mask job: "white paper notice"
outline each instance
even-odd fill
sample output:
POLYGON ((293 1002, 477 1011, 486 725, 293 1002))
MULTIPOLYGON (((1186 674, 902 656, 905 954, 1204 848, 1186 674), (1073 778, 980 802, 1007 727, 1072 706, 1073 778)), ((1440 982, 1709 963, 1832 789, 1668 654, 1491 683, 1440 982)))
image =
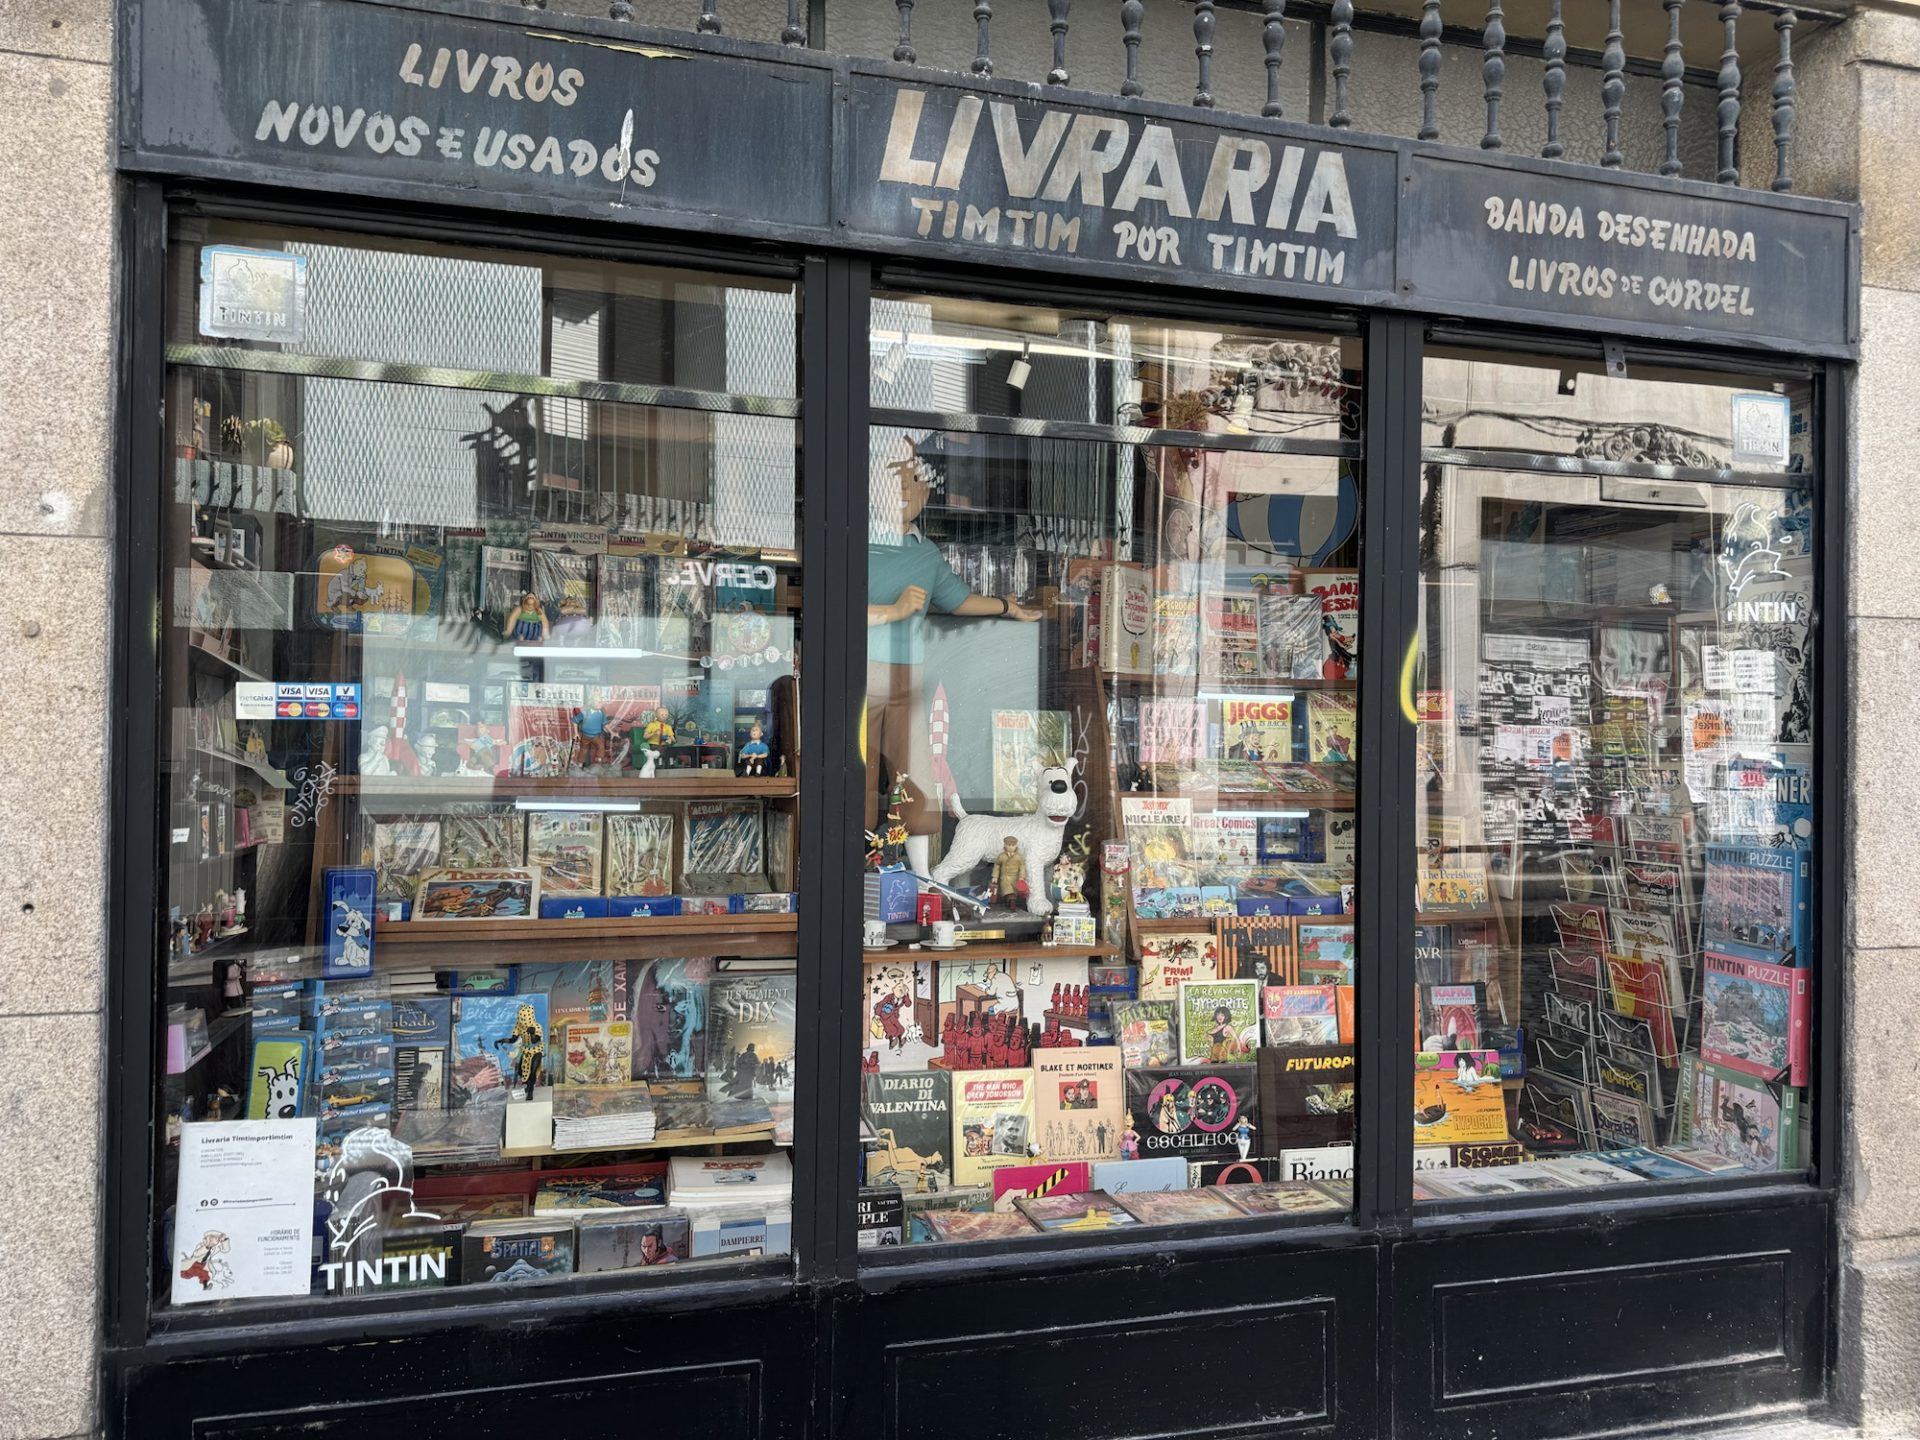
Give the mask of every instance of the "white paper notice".
POLYGON ((1704 688, 1710 691, 1724 691, 1731 688, 1731 674, 1730 651, 1720 646, 1709 644, 1703 647, 1703 678, 1704 688))
POLYGON ((245 1297, 306 1295, 311 1288, 316 1122, 315 1118, 189 1124, 182 1126, 171 1286, 172 1303, 178 1305, 245 1297))
POLYGON ((1775 652, 1762 649, 1740 649, 1732 652, 1733 689, 1743 694, 1755 694, 1774 695, 1776 687, 1777 667, 1775 652))

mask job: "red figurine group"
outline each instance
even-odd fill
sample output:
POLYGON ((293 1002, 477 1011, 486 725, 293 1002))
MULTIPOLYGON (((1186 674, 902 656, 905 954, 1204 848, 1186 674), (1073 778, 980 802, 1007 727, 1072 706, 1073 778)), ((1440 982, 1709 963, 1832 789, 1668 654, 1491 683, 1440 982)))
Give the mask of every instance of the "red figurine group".
POLYGON ((942 1054, 945 1068, 956 1070, 1019 1068, 1030 1064, 1032 1038, 1017 1012, 988 1014, 976 1012, 963 1017, 949 1012, 942 1030, 942 1054))

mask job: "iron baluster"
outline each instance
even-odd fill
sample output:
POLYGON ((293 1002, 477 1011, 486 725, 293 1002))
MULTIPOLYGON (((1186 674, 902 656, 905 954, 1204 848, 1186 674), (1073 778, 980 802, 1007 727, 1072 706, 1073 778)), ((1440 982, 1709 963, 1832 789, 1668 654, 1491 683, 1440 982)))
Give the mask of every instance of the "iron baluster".
POLYGON ((1738 126, 1741 110, 1740 92, 1742 77, 1737 46, 1737 29, 1742 7, 1739 0, 1723 0, 1720 10, 1724 41, 1719 78, 1719 96, 1717 110, 1719 139, 1717 180, 1724 184, 1737 183, 1739 176, 1736 154, 1738 126))
POLYGON ((1792 188, 1789 165, 1795 115, 1796 90, 1790 38, 1797 19, 1793 10, 1787 8, 1776 17, 1775 28, 1779 36, 1779 47, 1772 93, 1772 116, 1777 156, 1776 171, 1771 187, 1774 192, 1786 192, 1792 188))
POLYGON ((1334 109, 1327 122, 1332 128, 1351 128, 1352 120, 1349 105, 1349 82, 1354 44, 1353 33, 1354 6, 1351 0, 1334 0, 1331 11, 1331 36, 1330 43, 1331 67, 1334 84, 1334 109))
POLYGON ((1121 9, 1123 29, 1123 42, 1126 52, 1125 76, 1121 88, 1122 96, 1140 97, 1145 91, 1137 76, 1138 51, 1141 43, 1144 6, 1141 0, 1124 0, 1121 9))
POLYGON ((1053 40, 1053 63, 1047 78, 1049 84, 1057 86, 1067 86, 1070 77, 1066 65, 1066 42, 1069 25, 1069 13, 1071 0, 1048 0, 1050 24, 1053 40))
POLYGON ((702 0, 702 8, 697 24, 698 32, 704 34, 720 34, 723 30, 716 10, 717 0, 702 0))
POLYGON ((973 73, 990 78, 993 73, 993 64, 990 51, 990 27, 992 12, 991 4, 984 0, 976 0, 973 9, 973 16, 977 24, 976 53, 971 66, 973 73))
POLYGON ((1685 67, 1682 47, 1680 11, 1684 0, 1663 0, 1669 18, 1669 31, 1662 67, 1663 90, 1662 95, 1663 124, 1665 131, 1665 155, 1659 170, 1662 175, 1678 176, 1682 169, 1679 153, 1679 134, 1684 98, 1684 81, 1685 67))
POLYGON ((1440 138, 1437 114, 1437 94, 1441 69, 1443 25, 1441 14, 1441 0, 1424 0, 1423 13, 1419 29, 1421 48, 1418 65, 1422 95, 1422 123, 1417 137, 1423 140, 1436 140, 1440 138))
POLYGON ((1285 18, 1286 0, 1265 0, 1263 38, 1267 79, 1267 97, 1261 113, 1266 118, 1282 118, 1283 112, 1280 90, 1281 70, 1286 39, 1285 18))
POLYGON ((1551 0, 1543 52, 1545 66, 1543 78, 1547 130, 1542 152, 1543 158, 1560 158, 1565 152, 1560 136, 1561 112, 1566 81, 1566 63, 1567 47, 1565 39, 1562 0, 1551 0))
POLYGON ((1210 89, 1210 81, 1214 34, 1216 22, 1214 0, 1196 0, 1194 8, 1193 30, 1198 68, 1197 86, 1193 102, 1196 107, 1212 108, 1215 101, 1210 89))
POLYGON ((805 45, 807 36, 803 18, 801 0, 788 0, 788 9, 787 20, 780 37, 783 44, 790 47, 800 47, 805 45))
POLYGON ((1621 0, 1610 0, 1610 25, 1603 54, 1604 75, 1602 88, 1605 146, 1601 164, 1608 168, 1621 168, 1624 158, 1620 149, 1620 129, 1621 107, 1625 92, 1625 62, 1624 39, 1621 29, 1621 0))
POLYGON ((900 27, 898 41, 893 52, 893 58, 897 63, 914 64, 917 58, 911 39, 911 25, 914 0, 896 0, 896 6, 899 16, 900 27))
POLYGON ((1487 114, 1487 130, 1481 141, 1481 149, 1498 150, 1504 148, 1500 131, 1500 108, 1504 92, 1505 60, 1504 48, 1506 39, 1502 0, 1489 0, 1483 40, 1483 80, 1487 114))

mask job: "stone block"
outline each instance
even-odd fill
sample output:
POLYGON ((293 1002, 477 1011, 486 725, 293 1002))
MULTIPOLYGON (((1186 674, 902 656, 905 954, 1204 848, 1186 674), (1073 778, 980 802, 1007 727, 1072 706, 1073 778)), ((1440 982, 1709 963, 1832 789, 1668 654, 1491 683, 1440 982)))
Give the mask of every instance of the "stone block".
POLYGON ((1850 1412, 1865 1436, 1909 1436, 1920 1432, 1920 1255, 1842 1265, 1840 1285, 1840 1343, 1835 1384, 1839 1403, 1850 1412))
POLYGON ((1907 862, 1914 845, 1914 815, 1920 812, 1920 779, 1909 759, 1920 742, 1920 710, 1913 704, 1914 676, 1920 673, 1920 619, 1858 619, 1851 621, 1852 768, 1847 780, 1853 828, 1848 864, 1849 892, 1828 900, 1845 904, 1852 946, 1867 948, 1920 948, 1920 871, 1907 862))
POLYGON ((101 1005, 104 937, 104 853, 108 724, 109 564, 107 541, 16 536, 6 542, 6 563, 0 566, 0 712, 7 714, 8 756, 0 771, 0 828, 9 872, 0 911, 0 1015, 97 1009, 101 1005))
POLYGON ((1904 618, 1920 617, 1920 574, 1900 546, 1887 544, 1884 537, 1920 531, 1920 493, 1912 483, 1912 457, 1920 448, 1920 415, 1910 401, 1920 390, 1920 292, 1869 287, 1862 292, 1862 362, 1854 387, 1853 423, 1855 444, 1848 512, 1851 523, 1848 614, 1904 618))
POLYGON ((0 1171, 0 1315, 5 1315, 15 1343, 0 1348, 0 1440, 32 1440, 90 1432, 94 1423, 98 1266, 97 1240, 99 1067, 87 1060, 102 1051, 101 1020, 98 1014, 0 1018, 0 1054, 7 1056, 11 1082, 0 1090, 0 1151, 9 1158, 0 1171))
POLYGON ((1920 1108, 1920 1075, 1911 1064, 1911 1016, 1920 1013, 1920 952, 1905 949, 1849 950, 1844 973, 1847 1065, 1843 1221, 1850 1242, 1861 1244, 1901 1241, 1920 1251, 1920 1208, 1913 1201, 1920 1192, 1920 1150, 1911 1144, 1912 1115, 1920 1108))
POLYGON ((0 334, 6 337, 9 368, 15 378, 0 409, 0 534, 105 535, 108 527, 115 228, 111 170, 111 70, 103 65, 0 52, 0 173, 0 275, 0 334))
POLYGON ((116 7, 107 0, 11 0, 0 8, 0 51, 12 51, 106 64, 111 63, 113 23, 116 7))
POLYGON ((1863 205, 1862 284, 1920 291, 1920 188, 1912 184, 1912 138, 1920 124, 1920 71, 1862 63, 1854 67, 1859 89, 1858 197, 1863 205))

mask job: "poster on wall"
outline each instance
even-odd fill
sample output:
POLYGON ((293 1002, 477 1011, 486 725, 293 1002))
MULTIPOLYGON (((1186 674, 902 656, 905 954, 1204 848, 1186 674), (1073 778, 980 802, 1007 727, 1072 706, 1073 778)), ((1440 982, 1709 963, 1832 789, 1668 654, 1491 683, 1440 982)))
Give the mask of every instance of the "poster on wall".
POLYGON ((182 1125, 171 1282, 171 1303, 181 1305, 249 1297, 307 1295, 311 1286, 316 1119, 247 1120, 182 1125))

